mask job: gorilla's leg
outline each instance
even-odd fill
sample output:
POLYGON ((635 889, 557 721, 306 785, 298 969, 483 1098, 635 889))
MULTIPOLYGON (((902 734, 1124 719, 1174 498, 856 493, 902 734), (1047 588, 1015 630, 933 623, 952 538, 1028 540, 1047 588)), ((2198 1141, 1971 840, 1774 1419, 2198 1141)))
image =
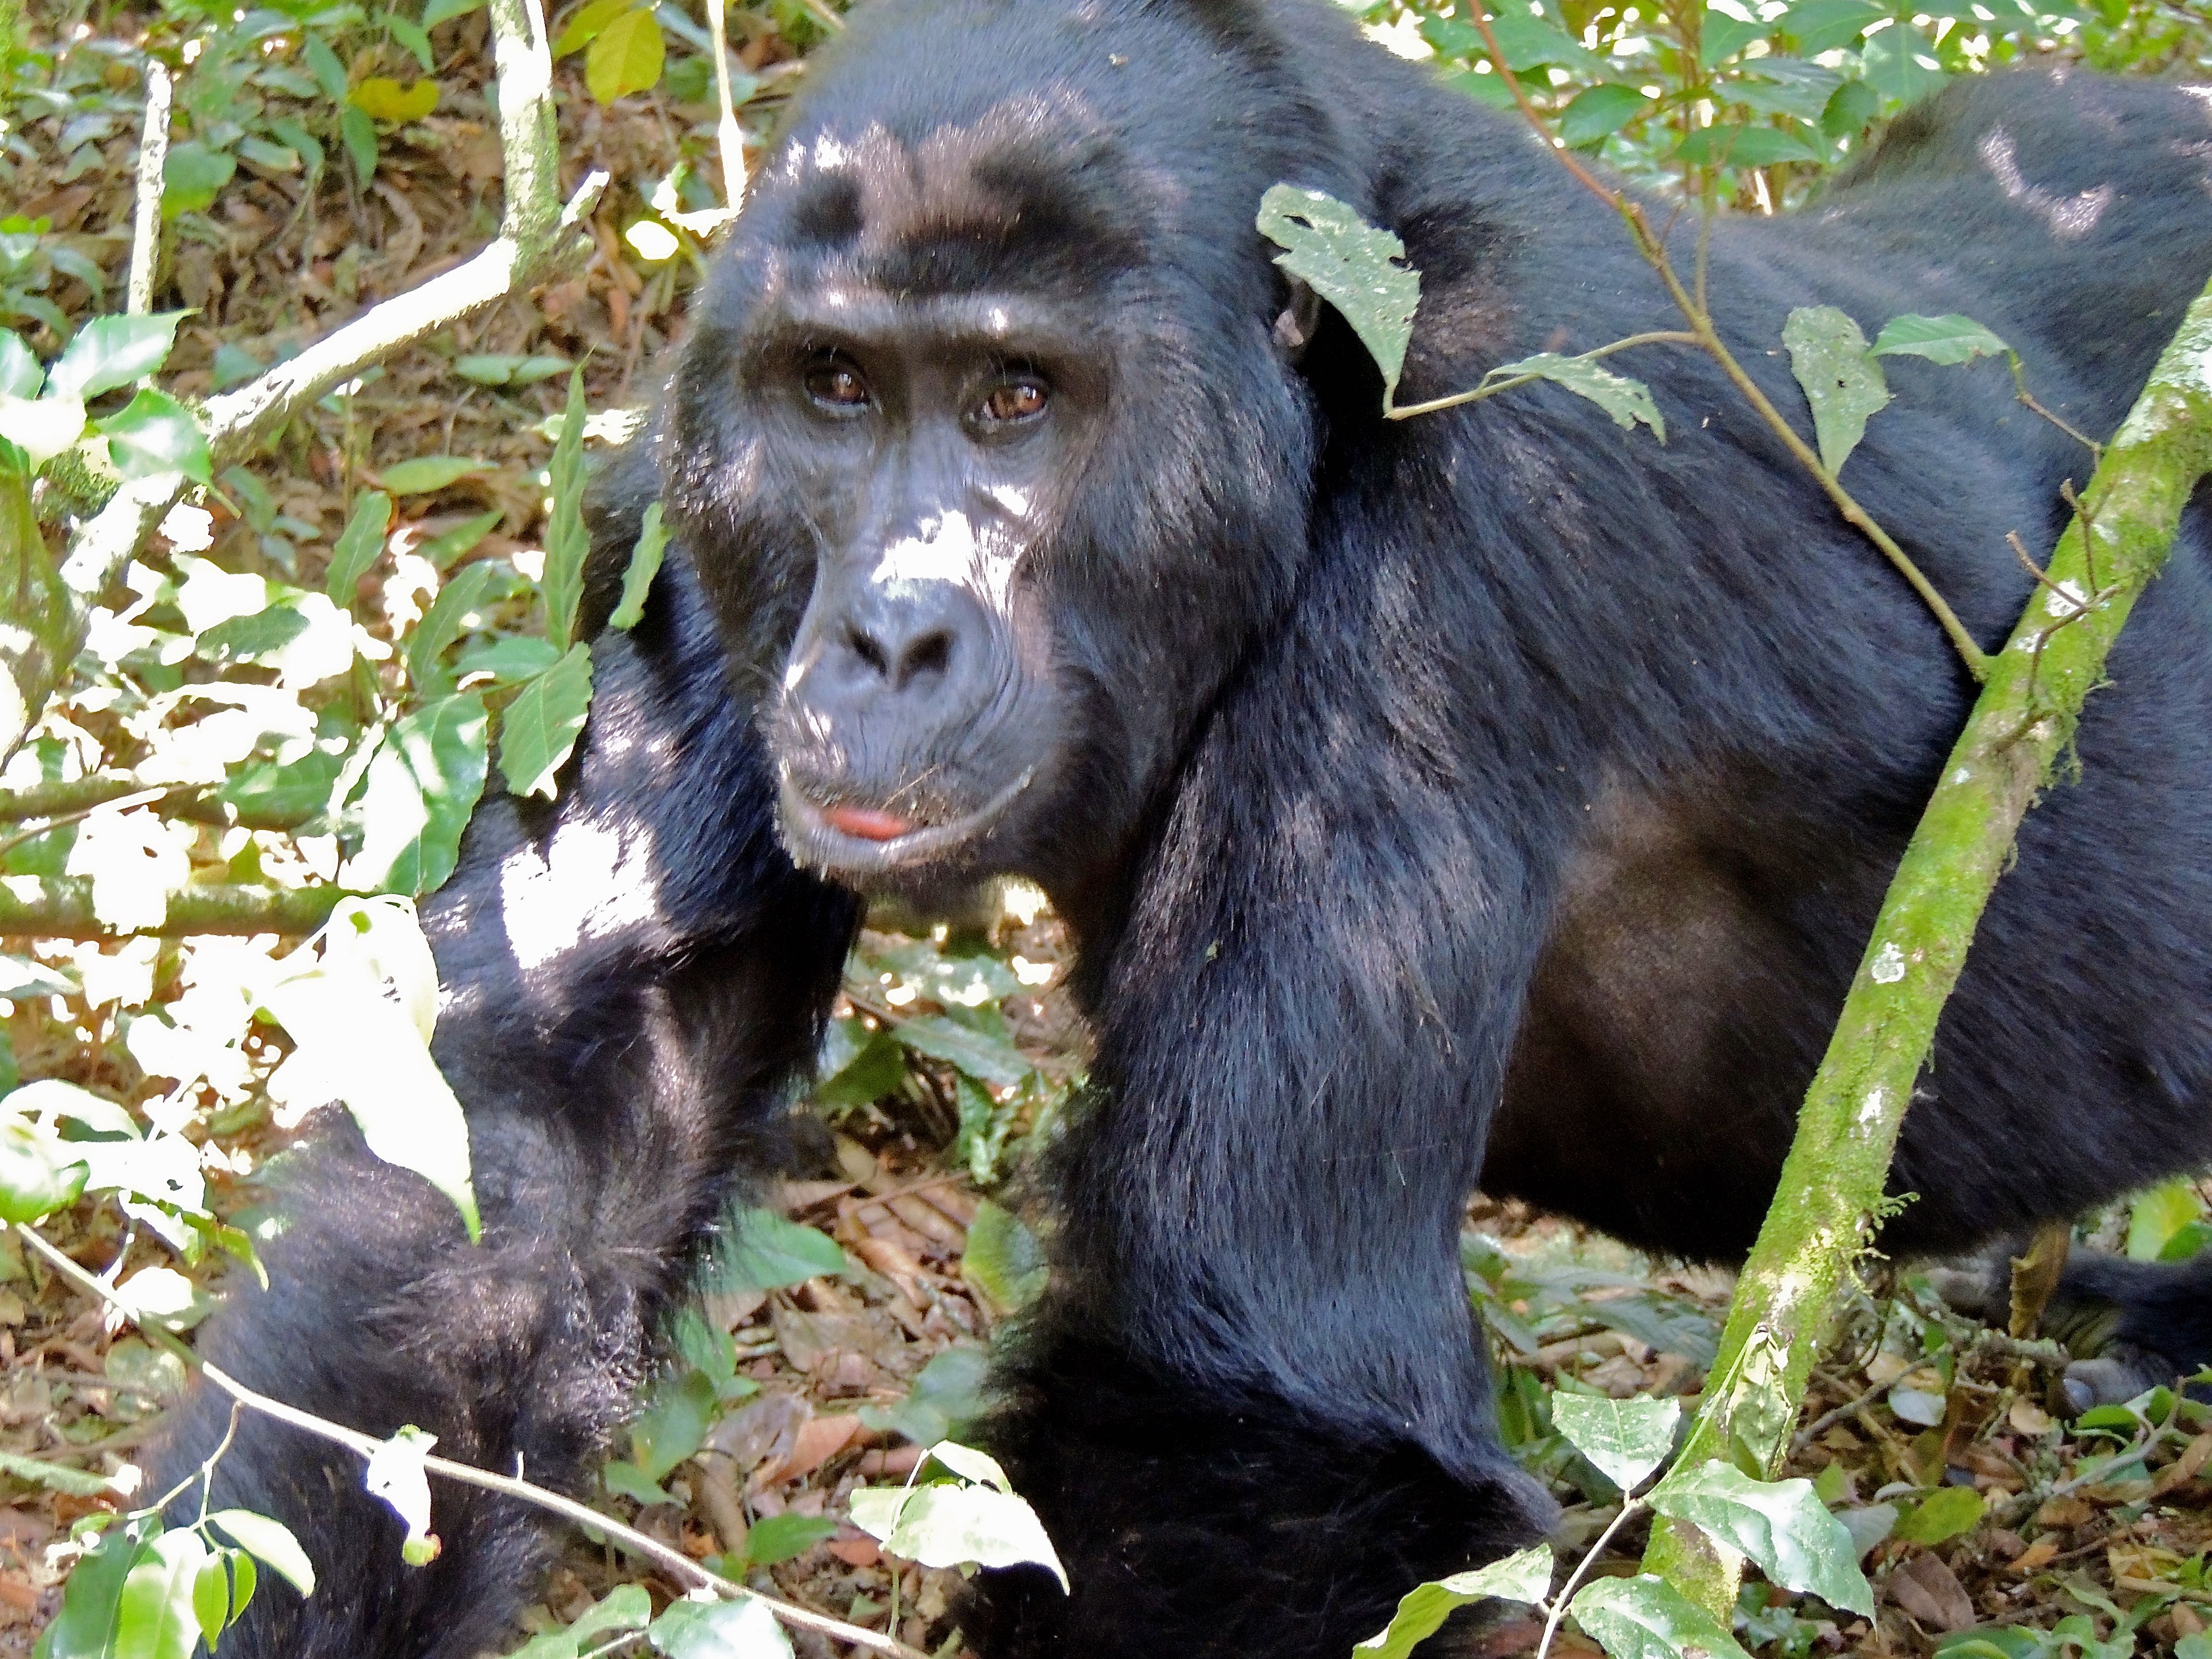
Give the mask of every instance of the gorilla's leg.
MULTIPOLYGON (((746 1168, 768 1149, 791 1079, 811 1061, 853 925, 850 901, 792 870, 772 836, 772 786, 681 566, 672 560, 635 640, 610 635, 597 645, 598 693, 582 751, 550 810, 488 803, 471 828, 459 873, 424 908, 445 994, 436 1054, 467 1109, 483 1242, 471 1246, 452 1206, 419 1177, 374 1159, 339 1110, 287 1163, 284 1234, 264 1251, 270 1289, 244 1284, 202 1333, 201 1351, 245 1382, 288 1402, 381 1437, 410 1422, 438 1435, 440 1453, 575 1492, 650 1362, 659 1319, 746 1168)), ((444 1550, 426 1569, 403 1565, 398 1521, 363 1493, 357 1457, 249 1415, 216 1474, 216 1504, 273 1514, 295 1529, 315 1564, 319 1586, 307 1601, 267 1577, 244 1623, 222 1642, 226 1659, 393 1659, 471 1655, 493 1641, 536 1588, 549 1541, 530 1511, 471 1488, 434 1485, 433 1524, 444 1550)), ((228 1400, 203 1382, 186 1398, 155 1459, 156 1480, 173 1482, 214 1449, 230 1417, 228 1400)))

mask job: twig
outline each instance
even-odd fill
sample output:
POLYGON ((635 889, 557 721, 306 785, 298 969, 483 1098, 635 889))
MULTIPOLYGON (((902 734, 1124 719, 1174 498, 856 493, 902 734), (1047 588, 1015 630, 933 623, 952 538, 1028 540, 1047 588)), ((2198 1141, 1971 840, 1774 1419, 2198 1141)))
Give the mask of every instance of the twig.
POLYGON ((2049 410, 2033 396, 2027 386, 2023 363, 2017 352, 2008 350, 2006 355, 2009 369, 2014 383, 2016 400, 2053 426, 2087 447, 2091 453, 2094 465, 2101 461, 2104 447, 2049 410))
POLYGON ((126 313, 142 315, 149 313, 161 246, 161 211, 173 84, 165 64, 149 56, 144 69, 146 101, 137 163, 132 244, 126 291, 126 313))
POLYGON ((1792 1441, 1793 1450, 1802 1450, 1829 1427, 1845 1419, 1855 1415, 1894 1384, 1876 1382, 1871 1385, 1858 1395, 1824 1413, 1800 1431, 1792 1441))
POLYGON ((1595 1540, 1552 1600, 1534 1659, 1546 1659, 1577 1586, 1626 1520, 1644 1505, 1624 1491, 1622 1509, 1595 1540))
POLYGON ((710 32, 719 112, 717 132, 718 152, 724 181, 725 207, 733 212, 743 207, 746 187, 743 153, 743 135, 736 117, 729 73, 726 29, 726 0, 704 0, 710 32))
MULTIPOLYGON (((1469 9, 1497 70, 1527 120, 1577 180, 1622 217, 1639 250, 1652 266, 1701 344, 1764 421, 1821 487, 1843 517, 1877 547, 1931 611, 1977 683, 1987 679, 1990 660, 1942 596, 1905 551, 1840 484, 1746 372, 1718 336, 1701 295, 1686 290, 1673 268, 1662 239, 1653 232, 1641 204, 1595 177, 1554 136, 1542 113, 1535 109, 1507 64, 1487 16, 1480 5, 1469 9)), ((1698 276, 1702 291, 1705 231, 1702 228, 1698 276)))
MULTIPOLYGON (((757 1591, 706 1569, 679 1550, 566 1496, 515 1477, 505 1476, 442 1457, 424 1455, 425 1471, 543 1509, 602 1534, 698 1586, 714 1589, 724 1600, 758 1600, 784 1623, 903 1659, 928 1659, 927 1656, 896 1639, 757 1591)), ((241 1407, 368 1458, 386 1443, 300 1409, 252 1389, 195 1354, 161 1328, 139 1325, 146 1335, 161 1338, 209 1382, 241 1407)), ((112 1290, 25 1224, 11 1224, 16 1234, 80 1289, 112 1305, 133 1312, 112 1290)))

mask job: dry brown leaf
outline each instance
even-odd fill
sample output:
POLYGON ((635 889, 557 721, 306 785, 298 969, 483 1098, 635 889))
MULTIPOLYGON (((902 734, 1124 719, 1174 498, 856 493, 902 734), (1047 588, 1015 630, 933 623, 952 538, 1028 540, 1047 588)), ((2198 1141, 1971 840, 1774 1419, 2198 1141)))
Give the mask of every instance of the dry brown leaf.
POLYGON ((2052 1536, 2045 1536, 2028 1545, 2025 1551, 2010 1562, 2010 1570, 2016 1574, 2026 1576, 2037 1572, 2055 1560, 2061 1550, 2057 1539, 2052 1536))
POLYGON ((1893 1571, 1887 1583, 1888 1593, 1895 1604, 1917 1621, 1948 1632, 1967 1628, 1978 1622, 1972 1603, 1950 1567, 1937 1555, 1923 1553, 1893 1571))

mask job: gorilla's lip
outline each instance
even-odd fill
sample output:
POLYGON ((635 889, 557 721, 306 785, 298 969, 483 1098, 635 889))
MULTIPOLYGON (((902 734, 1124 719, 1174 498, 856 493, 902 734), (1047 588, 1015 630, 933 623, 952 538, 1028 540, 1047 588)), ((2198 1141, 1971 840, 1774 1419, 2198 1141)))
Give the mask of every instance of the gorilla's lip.
POLYGON ((842 876, 866 876, 909 869, 969 843, 993 828, 1034 781, 1038 769, 1033 763, 981 807, 949 822, 921 825, 882 840, 850 834, 834 826, 824 807, 805 793, 783 769, 779 780, 781 816, 796 860, 842 876))

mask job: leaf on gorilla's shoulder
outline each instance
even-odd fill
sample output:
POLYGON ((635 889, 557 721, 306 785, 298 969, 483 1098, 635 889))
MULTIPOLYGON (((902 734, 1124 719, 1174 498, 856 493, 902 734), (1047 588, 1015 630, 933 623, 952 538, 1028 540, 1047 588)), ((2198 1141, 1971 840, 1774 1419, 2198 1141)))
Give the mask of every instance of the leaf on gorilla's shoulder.
POLYGON ((592 684, 590 646, 579 641, 548 669, 527 682, 504 712, 498 761, 510 792, 518 796, 541 794, 551 800, 558 792, 557 775, 574 749, 588 715, 592 684))
POLYGON ((1399 236, 1366 223, 1352 208, 1322 191, 1279 183, 1265 192, 1256 222, 1261 232, 1285 250, 1274 262, 1306 284, 1345 317, 1370 351, 1384 379, 1386 410, 1390 406, 1402 368, 1419 296, 1419 274, 1399 263, 1407 252, 1399 236))
POLYGON ((1569 357, 1547 352, 1495 367, 1485 376, 1486 382, 1525 376, 1539 378, 1560 386, 1602 408, 1621 428, 1632 429, 1638 421, 1650 427, 1662 444, 1666 437, 1665 422, 1644 382, 1609 371, 1585 356, 1569 357))
POLYGON ((1793 373, 1804 391, 1812 411, 1821 462, 1832 477, 1836 477, 1863 435, 1868 420, 1891 400, 1881 366, 1873 359, 1859 325, 1838 307, 1823 306, 1793 309, 1783 331, 1783 342, 1790 355, 1793 373))

